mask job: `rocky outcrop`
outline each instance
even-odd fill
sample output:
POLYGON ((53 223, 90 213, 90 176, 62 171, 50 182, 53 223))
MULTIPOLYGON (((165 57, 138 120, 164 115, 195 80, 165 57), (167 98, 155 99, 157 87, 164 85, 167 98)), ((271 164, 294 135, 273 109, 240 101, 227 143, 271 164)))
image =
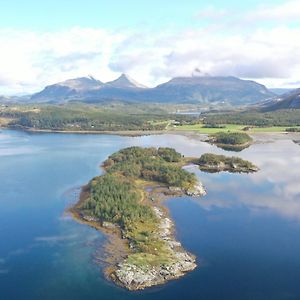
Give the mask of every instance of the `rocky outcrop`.
POLYGON ((183 249, 180 242, 175 240, 173 233, 174 224, 171 219, 166 216, 161 209, 157 207, 153 207, 154 212, 160 221, 158 235, 160 239, 164 241, 166 244, 171 256, 168 262, 162 264, 152 265, 141 265, 133 264, 125 260, 117 265, 116 271, 112 274, 118 283, 130 290, 138 290, 165 283, 167 281, 181 277, 186 273, 196 268, 195 256, 194 256, 183 249))
POLYGON ((238 164, 232 163, 233 164, 228 164, 221 162, 218 164, 203 164, 199 165, 199 168, 203 171, 214 173, 217 172, 227 171, 233 173, 251 173, 256 172, 260 169, 259 168, 253 165, 251 166, 243 166, 238 164))
POLYGON ((186 194, 189 196, 196 197, 200 197, 206 195, 206 191, 202 183, 200 182, 196 182, 198 183, 193 186, 193 187, 186 190, 186 194))

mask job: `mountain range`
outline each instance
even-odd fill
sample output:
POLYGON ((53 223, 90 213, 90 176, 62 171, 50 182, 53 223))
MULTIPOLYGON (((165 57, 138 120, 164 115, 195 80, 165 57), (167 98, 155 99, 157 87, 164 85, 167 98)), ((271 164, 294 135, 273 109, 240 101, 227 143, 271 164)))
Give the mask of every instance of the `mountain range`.
POLYGON ((299 109, 300 107, 300 88, 295 90, 294 90, 283 95, 277 98, 275 98, 264 105, 263 110, 266 111, 270 111, 282 109, 299 109))
POLYGON ((266 88, 265 86, 253 81, 240 79, 235 77, 224 77, 220 76, 216 77, 207 75, 203 76, 180 77, 174 78, 167 82, 159 85, 153 88, 149 88, 139 83, 124 73, 120 77, 113 81, 104 83, 96 79, 91 76, 71 79, 48 86, 41 91, 31 96, 31 102, 43 102, 62 103, 74 100, 91 103, 97 103, 111 100, 128 102, 157 103, 161 103, 212 104, 247 105, 275 97, 275 94, 266 88))

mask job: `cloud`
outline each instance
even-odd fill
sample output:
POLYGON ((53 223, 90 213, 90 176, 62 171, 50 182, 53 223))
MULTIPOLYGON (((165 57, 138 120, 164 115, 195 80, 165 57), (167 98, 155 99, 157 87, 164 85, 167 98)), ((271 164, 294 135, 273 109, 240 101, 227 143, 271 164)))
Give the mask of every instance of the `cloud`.
POLYGON ((210 6, 197 13, 198 20, 205 18, 209 22, 204 25, 200 23, 199 27, 180 29, 162 28, 160 32, 143 29, 128 30, 122 29, 113 31, 100 28, 88 28, 76 27, 58 31, 45 32, 0 28, 0 94, 7 94, 30 93, 35 92, 47 85, 71 78, 85 76, 90 74, 103 81, 111 81, 122 73, 128 73, 142 83, 153 86, 176 76, 190 76, 195 68, 213 75, 230 75, 248 79, 253 79, 273 87, 288 86, 287 82, 298 82, 300 77, 300 39, 300 28, 296 26, 289 26, 289 22, 280 25, 276 22, 269 26, 263 26, 264 21, 289 19, 294 20, 299 16, 298 1, 290 1, 281 5, 255 8, 250 12, 240 13, 236 16, 231 18, 232 12, 210 6))
POLYGON ((56 32, 42 32, 22 31, 14 29, 0 29, 0 90, 10 92, 32 92, 48 84, 69 78, 87 75, 91 73, 103 78, 113 78, 114 74, 108 67, 109 58, 112 52, 124 38, 123 33, 112 33, 108 30, 88 28, 82 28, 77 27, 56 32))
POLYGON ((205 19, 214 20, 225 17, 230 13, 227 10, 223 9, 219 9, 213 6, 209 6, 199 11, 195 16, 196 18, 200 20, 205 19))
POLYGON ((272 5, 266 6, 266 5, 258 7, 257 9, 247 15, 246 19, 253 21, 299 21, 300 17, 300 3, 298 0, 295 0, 291 1, 286 1, 283 3, 276 5, 272 5))

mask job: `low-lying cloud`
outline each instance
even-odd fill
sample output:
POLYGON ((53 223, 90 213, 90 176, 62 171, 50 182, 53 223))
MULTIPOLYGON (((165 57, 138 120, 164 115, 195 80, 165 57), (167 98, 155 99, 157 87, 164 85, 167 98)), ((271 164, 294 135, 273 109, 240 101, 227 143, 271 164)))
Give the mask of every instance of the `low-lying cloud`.
POLYGON ((300 16, 299 1, 289 1, 280 5, 266 6, 261 6, 250 12, 243 12, 231 19, 231 13, 223 9, 217 9, 211 6, 199 12, 192 18, 199 22, 199 26, 177 30, 166 27, 159 32, 140 29, 131 30, 125 29, 111 31, 103 28, 89 28, 77 27, 54 32, 24 31, 13 29, 0 28, 0 94, 7 93, 15 94, 37 91, 46 85, 67 79, 91 74, 102 81, 108 81, 113 79, 123 72, 128 73, 142 83, 152 86, 176 76, 186 76, 191 75, 194 69, 198 68, 204 73, 208 73, 212 75, 230 75, 255 80, 274 87, 286 86, 288 82, 298 82, 300 77, 300 28, 294 24, 290 26, 289 20, 297 21, 300 16), (265 22, 270 21, 271 25, 265 26, 265 22), (202 23, 203 18, 208 21, 202 23))

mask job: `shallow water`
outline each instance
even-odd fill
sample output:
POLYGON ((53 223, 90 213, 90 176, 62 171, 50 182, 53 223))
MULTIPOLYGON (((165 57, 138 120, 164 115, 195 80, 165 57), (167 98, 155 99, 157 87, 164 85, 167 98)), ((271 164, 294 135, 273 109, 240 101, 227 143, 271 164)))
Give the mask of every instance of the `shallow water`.
POLYGON ((300 197, 300 146, 287 139, 277 140, 270 138, 267 143, 258 143, 239 153, 226 152, 211 145, 181 136, 171 135, 136 137, 123 137, 104 135, 44 134, 31 134, 9 130, 0 132, 0 299, 184 299, 300 299, 300 197), (224 173, 206 174, 193 168, 206 187, 209 194, 201 199, 181 198, 170 199, 167 203, 177 227, 178 239, 182 241, 185 248, 197 255, 199 267, 183 278, 155 288, 140 292, 129 292, 105 280, 100 266, 93 262, 94 253, 105 243, 105 236, 93 229, 77 223, 64 213, 64 209, 76 201, 81 186, 100 173, 99 165, 110 154, 120 149, 131 145, 148 146, 170 146, 187 155, 198 156, 205 152, 233 154, 252 161, 262 169, 257 174, 244 175, 224 173))

